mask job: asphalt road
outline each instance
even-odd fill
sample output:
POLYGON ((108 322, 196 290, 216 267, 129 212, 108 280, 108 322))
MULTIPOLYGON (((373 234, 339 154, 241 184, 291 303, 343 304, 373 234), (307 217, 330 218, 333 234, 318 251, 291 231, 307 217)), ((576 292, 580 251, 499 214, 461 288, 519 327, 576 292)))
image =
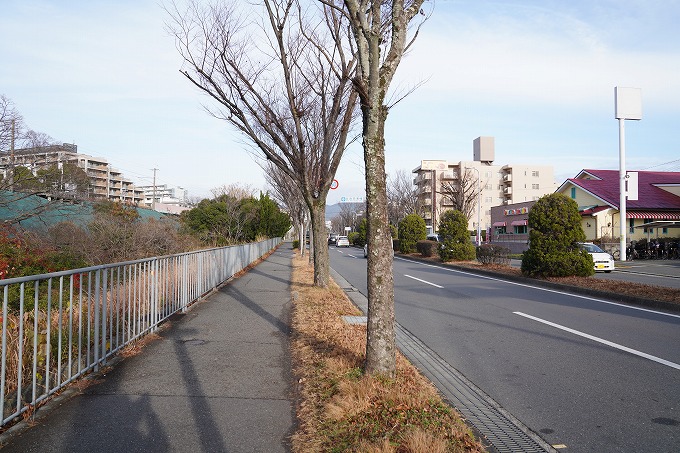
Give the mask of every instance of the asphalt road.
MULTIPOLYGON (((413 262, 395 257, 395 309, 398 322, 551 445, 565 445, 569 452, 678 452, 680 448, 680 316, 626 306, 437 267, 431 264, 413 262)), ((338 249, 331 247, 331 266, 362 293, 366 294, 365 260, 360 249, 338 249)))

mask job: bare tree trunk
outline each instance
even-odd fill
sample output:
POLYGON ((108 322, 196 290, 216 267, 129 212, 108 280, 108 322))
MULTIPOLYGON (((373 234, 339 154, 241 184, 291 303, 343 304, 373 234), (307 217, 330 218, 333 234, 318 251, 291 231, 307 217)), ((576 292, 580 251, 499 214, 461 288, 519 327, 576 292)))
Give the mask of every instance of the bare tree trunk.
POLYGON ((394 376, 396 368, 396 343, 394 325, 394 306, 392 254, 385 252, 392 249, 392 241, 388 218, 386 187, 384 125, 387 114, 387 108, 383 106, 377 109, 364 107, 364 148, 366 179, 366 191, 368 230, 368 299, 367 342, 365 371, 370 374, 379 374, 394 376))
POLYGON ((310 244, 314 249, 314 258, 313 262, 314 268, 314 285, 318 287, 327 287, 329 283, 329 260, 328 247, 326 235, 325 216, 325 201, 320 200, 315 203, 310 211, 311 215, 312 231, 312 239, 310 239, 310 244))
POLYGON ((354 40, 358 63, 357 74, 353 81, 360 98, 363 117, 363 141, 366 177, 367 218, 368 222, 368 309, 367 344, 365 370, 368 374, 377 374, 392 377, 396 374, 396 347, 394 325, 394 304, 391 238, 388 220, 386 185, 384 126, 388 110, 385 100, 390 84, 403 55, 415 38, 417 30, 409 43, 407 36, 409 22, 419 14, 424 0, 412 0, 406 5, 404 0, 343 0, 354 40))
POLYGON ((300 255, 303 256, 305 255, 305 224, 304 220, 299 223, 298 236, 300 251, 300 255))

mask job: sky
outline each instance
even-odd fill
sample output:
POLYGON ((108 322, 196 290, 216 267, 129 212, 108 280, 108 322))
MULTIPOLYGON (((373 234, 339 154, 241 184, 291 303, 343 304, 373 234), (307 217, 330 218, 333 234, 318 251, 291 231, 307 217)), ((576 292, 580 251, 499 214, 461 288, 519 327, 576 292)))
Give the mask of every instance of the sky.
MULTIPOLYGON (((614 86, 641 88, 643 120, 625 122, 627 170, 680 170, 680 0, 512 0, 504 1, 438 0, 428 3, 432 13, 398 69, 389 98, 393 100, 409 94, 391 107, 386 126, 386 168, 389 173, 417 168, 421 159, 472 160, 472 141, 479 136, 495 137, 495 165, 520 164, 553 165, 557 185, 585 168, 619 169, 619 126, 614 116, 614 86)), ((210 102, 179 73, 181 59, 165 27, 168 17, 157 0, 0 0, 0 93, 11 99, 30 129, 48 134, 58 142, 76 143, 79 152, 105 158, 139 185, 151 184, 155 167, 158 184, 184 187, 191 197, 209 197, 211 188, 237 183, 264 191, 267 177, 254 160, 242 138, 228 124, 208 115, 202 106, 210 102)), ((339 187, 329 193, 328 203, 358 200, 364 196, 363 152, 359 141, 348 148, 336 177, 339 187)))

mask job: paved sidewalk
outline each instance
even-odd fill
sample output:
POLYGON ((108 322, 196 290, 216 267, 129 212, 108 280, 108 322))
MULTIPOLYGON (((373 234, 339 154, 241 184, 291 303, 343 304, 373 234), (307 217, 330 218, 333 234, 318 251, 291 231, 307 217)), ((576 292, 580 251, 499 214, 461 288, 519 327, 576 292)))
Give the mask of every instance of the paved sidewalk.
POLYGON ((38 412, 37 425, 2 440, 6 445, 2 452, 289 452, 288 438, 293 433, 295 420, 289 350, 290 280, 292 251, 285 244, 265 261, 191 309, 187 314, 175 316, 170 325, 160 330, 158 339, 151 342, 137 355, 118 362, 105 376, 78 395, 63 401, 59 407, 49 407, 38 412))

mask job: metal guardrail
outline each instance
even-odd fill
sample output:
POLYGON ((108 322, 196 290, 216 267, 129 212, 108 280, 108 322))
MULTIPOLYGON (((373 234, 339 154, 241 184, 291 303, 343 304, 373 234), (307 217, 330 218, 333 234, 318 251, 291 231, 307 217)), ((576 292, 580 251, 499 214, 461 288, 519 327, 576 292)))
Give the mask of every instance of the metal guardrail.
POLYGON ((91 371, 97 371, 110 357, 135 340, 157 329, 160 324, 174 313, 180 312, 278 245, 282 239, 276 238, 255 243, 91 267, 47 274, 0 280, 0 293, 3 297, 2 314, 2 349, 0 377, 0 427, 28 411, 69 383, 91 371))

